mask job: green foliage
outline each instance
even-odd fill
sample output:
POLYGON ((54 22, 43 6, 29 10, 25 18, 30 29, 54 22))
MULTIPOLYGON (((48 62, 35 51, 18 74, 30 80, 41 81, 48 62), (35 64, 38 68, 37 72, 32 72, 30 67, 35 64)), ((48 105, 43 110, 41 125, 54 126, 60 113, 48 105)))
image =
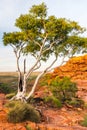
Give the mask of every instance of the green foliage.
POLYGON ((82 126, 87 127, 87 115, 85 115, 83 121, 80 122, 80 123, 82 126))
POLYGON ((6 98, 9 99, 11 99, 14 95, 15 97, 16 93, 9 93, 11 94, 6 94, 6 98))
POLYGON ((42 77, 40 81, 40 85, 43 86, 47 85, 48 87, 49 83, 48 82, 50 81, 52 76, 50 75, 52 74, 46 74, 46 75, 42 77))
MULTIPOLYGON (((3 37, 3 41, 4 45, 6 45, 10 44, 11 46, 13 45, 15 49, 18 49, 21 45, 22 47, 21 53, 26 53, 26 54, 30 53, 31 55, 36 57, 38 56, 38 52, 40 52, 41 45, 44 48, 42 49, 43 53, 41 53, 40 58, 40 60, 46 61, 50 56, 51 54, 55 54, 57 56, 66 55, 73 54, 71 53, 75 54, 78 49, 77 47, 79 46, 81 46, 86 49, 87 45, 87 39, 81 37, 81 41, 80 38, 78 35, 79 34, 83 32, 84 32, 84 28, 80 27, 77 22, 68 20, 64 18, 56 18, 55 16, 51 16, 47 17, 47 6, 44 4, 46 3, 43 3, 39 5, 33 5, 29 11, 29 13, 22 15, 20 15, 20 17, 16 19, 15 26, 22 30, 20 32, 4 33, 3 37), (74 49, 73 45, 78 46, 74 49), (73 35, 73 40, 72 38, 73 35), (74 51, 72 50, 76 50, 74 51)), ((79 53, 81 50, 81 48, 79 47, 79 53)))
POLYGON ((20 122, 22 122, 28 120, 34 122, 39 122, 40 120, 40 116, 38 112, 30 105, 26 103, 24 103, 17 101, 13 101, 11 102, 7 105, 10 109, 10 111, 8 113, 8 121, 11 122, 15 123, 20 122))
POLYGON ((84 108, 87 109, 87 103, 84 103, 84 108))
POLYGON ((35 16, 37 17, 41 17, 42 18, 46 17, 47 13, 47 8, 45 4, 46 3, 43 3, 39 5, 33 5, 31 9, 30 8, 30 13, 35 16))
POLYGON ((53 96, 47 96, 49 97, 45 97, 44 100, 45 103, 49 103, 47 104, 51 106, 51 107, 55 107, 60 108, 62 107, 62 104, 60 100, 53 96))
POLYGON ((70 36, 66 41, 66 43, 70 43, 66 45, 73 47, 72 54, 75 54, 76 51, 77 54, 82 53, 87 53, 87 38, 79 37, 81 36, 73 35, 75 36, 70 36), (75 42, 72 42, 73 41, 75 42))
POLYGON ((28 125, 24 126, 26 127, 26 130, 34 130, 28 125))
POLYGON ((12 92, 14 90, 8 86, 8 85, 4 83, 0 83, 0 92, 3 93, 7 94, 12 92))
POLYGON ((12 92, 16 92, 17 91, 17 87, 16 87, 18 84, 18 80, 17 73, 9 73, 7 74, 2 75, 1 73, 0 78, 0 83, 5 84, 7 85, 5 86, 8 86, 11 90, 12 88, 12 92))
POLYGON ((84 108, 84 101, 82 99, 76 98, 72 98, 72 100, 69 100, 65 102, 68 103, 68 104, 73 106, 74 107, 80 107, 84 108))
POLYGON ((20 46, 25 39, 25 37, 23 36, 25 36, 23 32, 14 32, 12 33, 4 33, 3 39, 4 45, 12 44, 16 46, 18 48, 20 46), (20 42, 21 40, 22 42, 20 42))
POLYGON ((45 97, 45 102, 46 102, 48 103, 49 101, 52 106, 56 106, 55 105, 58 101, 58 105, 61 106, 63 105, 61 104, 68 104, 73 106, 74 107, 84 107, 84 101, 77 97, 77 93, 78 89, 76 85, 77 84, 73 82, 69 79, 71 78, 65 77, 62 79, 58 78, 60 77, 51 78, 53 77, 49 74, 47 75, 44 77, 43 77, 42 81, 42 85, 47 85, 49 90, 52 92, 52 96, 45 97))
POLYGON ((4 105, 6 106, 6 107, 10 109, 14 107, 16 106, 14 105, 17 105, 21 102, 17 101, 10 101, 4 105))
POLYGON ((73 97, 76 97, 76 93, 78 89, 77 90, 76 84, 72 82, 69 78, 65 77, 66 78, 61 79, 58 77, 57 77, 51 81, 50 86, 52 87, 50 87, 52 92, 54 96, 63 102, 65 102, 67 100, 72 100, 73 97))

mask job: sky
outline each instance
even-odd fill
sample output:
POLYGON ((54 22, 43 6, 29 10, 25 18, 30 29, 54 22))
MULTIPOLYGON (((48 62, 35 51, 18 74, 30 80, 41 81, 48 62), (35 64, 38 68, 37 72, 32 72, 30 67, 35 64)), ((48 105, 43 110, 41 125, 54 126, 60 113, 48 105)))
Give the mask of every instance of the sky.
MULTIPOLYGON (((0 0, 0 72, 9 71, 16 71, 16 62, 15 56, 13 52, 11 47, 5 47, 4 48, 2 39, 4 31, 5 32, 9 32, 18 31, 18 28, 14 27, 15 21, 21 14, 26 14, 32 6, 33 5, 41 4, 42 2, 46 3, 46 4, 48 8, 48 15, 54 15, 59 18, 65 18, 76 21, 77 22, 83 27, 86 27, 87 29, 87 0, 0 0)), ((28 57, 28 61, 27 64, 31 67, 33 63, 34 65, 34 59, 30 57, 28 57)), ((87 35, 87 31, 84 35, 86 37, 87 35)), ((48 65, 50 61, 49 60, 46 64, 47 65, 48 65)), ((22 62, 21 61, 20 66, 22 66, 22 62)), ((57 66, 58 62, 57 62, 55 66, 57 66)), ((45 64, 43 64, 44 67, 45 65, 45 64)), ((43 70, 43 67, 42 68, 43 70)))

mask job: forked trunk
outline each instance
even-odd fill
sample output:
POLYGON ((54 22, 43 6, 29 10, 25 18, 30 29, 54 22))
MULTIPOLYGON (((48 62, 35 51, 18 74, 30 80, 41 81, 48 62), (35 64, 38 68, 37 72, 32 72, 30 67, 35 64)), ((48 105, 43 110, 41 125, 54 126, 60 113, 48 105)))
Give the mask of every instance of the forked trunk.
POLYGON ((26 92, 26 74, 24 74, 23 79, 21 75, 19 75, 18 84, 18 91, 16 95, 17 96, 15 96, 10 100, 20 100, 24 102, 26 102, 25 96, 26 92))
POLYGON ((19 77, 18 82, 18 90, 17 94, 15 98, 18 100, 18 99, 23 100, 25 100, 26 88, 26 66, 25 68, 26 64, 26 60, 24 58, 24 72, 23 77, 20 71, 18 73, 18 79, 19 77))
POLYGON ((54 59, 54 60, 51 64, 50 66, 49 66, 43 71, 38 75, 33 86, 32 87, 32 88, 29 94, 27 95, 29 96, 24 95, 26 94, 26 85, 27 75, 25 72, 23 78, 22 91, 20 88, 19 90, 21 91, 18 91, 17 96, 16 94, 15 99, 20 100, 25 102, 33 95, 38 82, 42 75, 46 73, 53 65, 56 61, 57 59, 58 58, 54 59))

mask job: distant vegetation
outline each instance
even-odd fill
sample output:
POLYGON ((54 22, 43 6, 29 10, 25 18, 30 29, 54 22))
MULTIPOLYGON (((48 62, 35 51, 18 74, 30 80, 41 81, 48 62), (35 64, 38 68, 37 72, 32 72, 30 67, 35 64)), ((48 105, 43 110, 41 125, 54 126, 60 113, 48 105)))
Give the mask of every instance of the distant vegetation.
POLYGON ((14 89, 11 87, 9 87, 9 85, 5 83, 0 83, 0 93, 3 93, 8 94, 16 91, 16 89, 14 89))
MULTIPOLYGON (((1 73, 0 71, 0 83, 1 85, 0 86, 3 86, 6 87, 12 91, 15 91, 17 90, 18 78, 18 77, 16 72, 12 73, 14 72, 5 72, 1 73), (14 90, 12 90, 12 89, 13 89, 14 90)), ((5 91, 3 87, 3 93, 5 91)), ((8 91, 7 93, 9 93, 8 91)), ((2 87, 0 87, 0 88, 1 88, 2 87)))
MULTIPOLYGON (((16 95, 17 91, 18 87, 17 89, 18 81, 18 79, 17 72, 5 72, 1 73, 0 71, 0 93, 2 93, 6 94, 6 98, 9 99, 10 99, 16 95)), ((28 93, 30 91, 34 81, 36 77, 39 72, 36 72, 32 74, 28 80, 27 85, 28 85, 27 90, 28 93)))
MULTIPOLYGON (((1 73, 0 71, 0 92, 7 94, 15 92, 17 92, 18 79, 17 72, 5 72, 1 73)), ((36 72, 32 74, 28 80, 27 85, 28 83, 28 87, 27 89, 29 92, 29 87, 30 89, 36 77, 39 72, 36 72)), ((13 93, 12 95, 14 95, 13 93)))

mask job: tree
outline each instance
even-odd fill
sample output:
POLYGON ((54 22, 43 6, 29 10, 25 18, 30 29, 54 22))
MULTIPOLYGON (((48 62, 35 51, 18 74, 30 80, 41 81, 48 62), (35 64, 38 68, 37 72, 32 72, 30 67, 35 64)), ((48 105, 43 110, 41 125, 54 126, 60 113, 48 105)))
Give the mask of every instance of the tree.
POLYGON ((47 6, 43 3, 41 4, 32 6, 28 14, 20 15, 21 16, 17 19, 16 20, 15 26, 19 28, 21 30, 18 32, 4 33, 3 38, 3 42, 5 46, 10 45, 13 49, 16 57, 17 67, 19 77, 18 92, 16 96, 13 98, 24 100, 24 101, 31 97, 34 92, 39 79, 40 79, 42 75, 46 73, 47 71, 51 69, 51 68, 58 59, 58 57, 63 57, 63 61, 66 56, 70 58, 71 57, 78 52, 85 52, 86 50, 87 45, 86 44, 87 39, 79 36, 81 35, 78 35, 82 33, 86 30, 83 28, 74 21, 71 21, 64 18, 57 18, 54 16, 47 16, 47 6), (34 84, 28 96, 25 96, 26 92, 26 83, 28 79, 33 72, 34 71, 40 68, 41 64, 41 60, 42 61, 46 62, 50 57, 52 55, 56 56, 55 57, 50 65, 46 68, 37 76, 34 84), (29 54, 35 58, 36 60, 35 64, 26 72, 24 70, 23 79, 22 77, 22 73, 19 65, 20 57, 24 55, 28 55, 29 54))

